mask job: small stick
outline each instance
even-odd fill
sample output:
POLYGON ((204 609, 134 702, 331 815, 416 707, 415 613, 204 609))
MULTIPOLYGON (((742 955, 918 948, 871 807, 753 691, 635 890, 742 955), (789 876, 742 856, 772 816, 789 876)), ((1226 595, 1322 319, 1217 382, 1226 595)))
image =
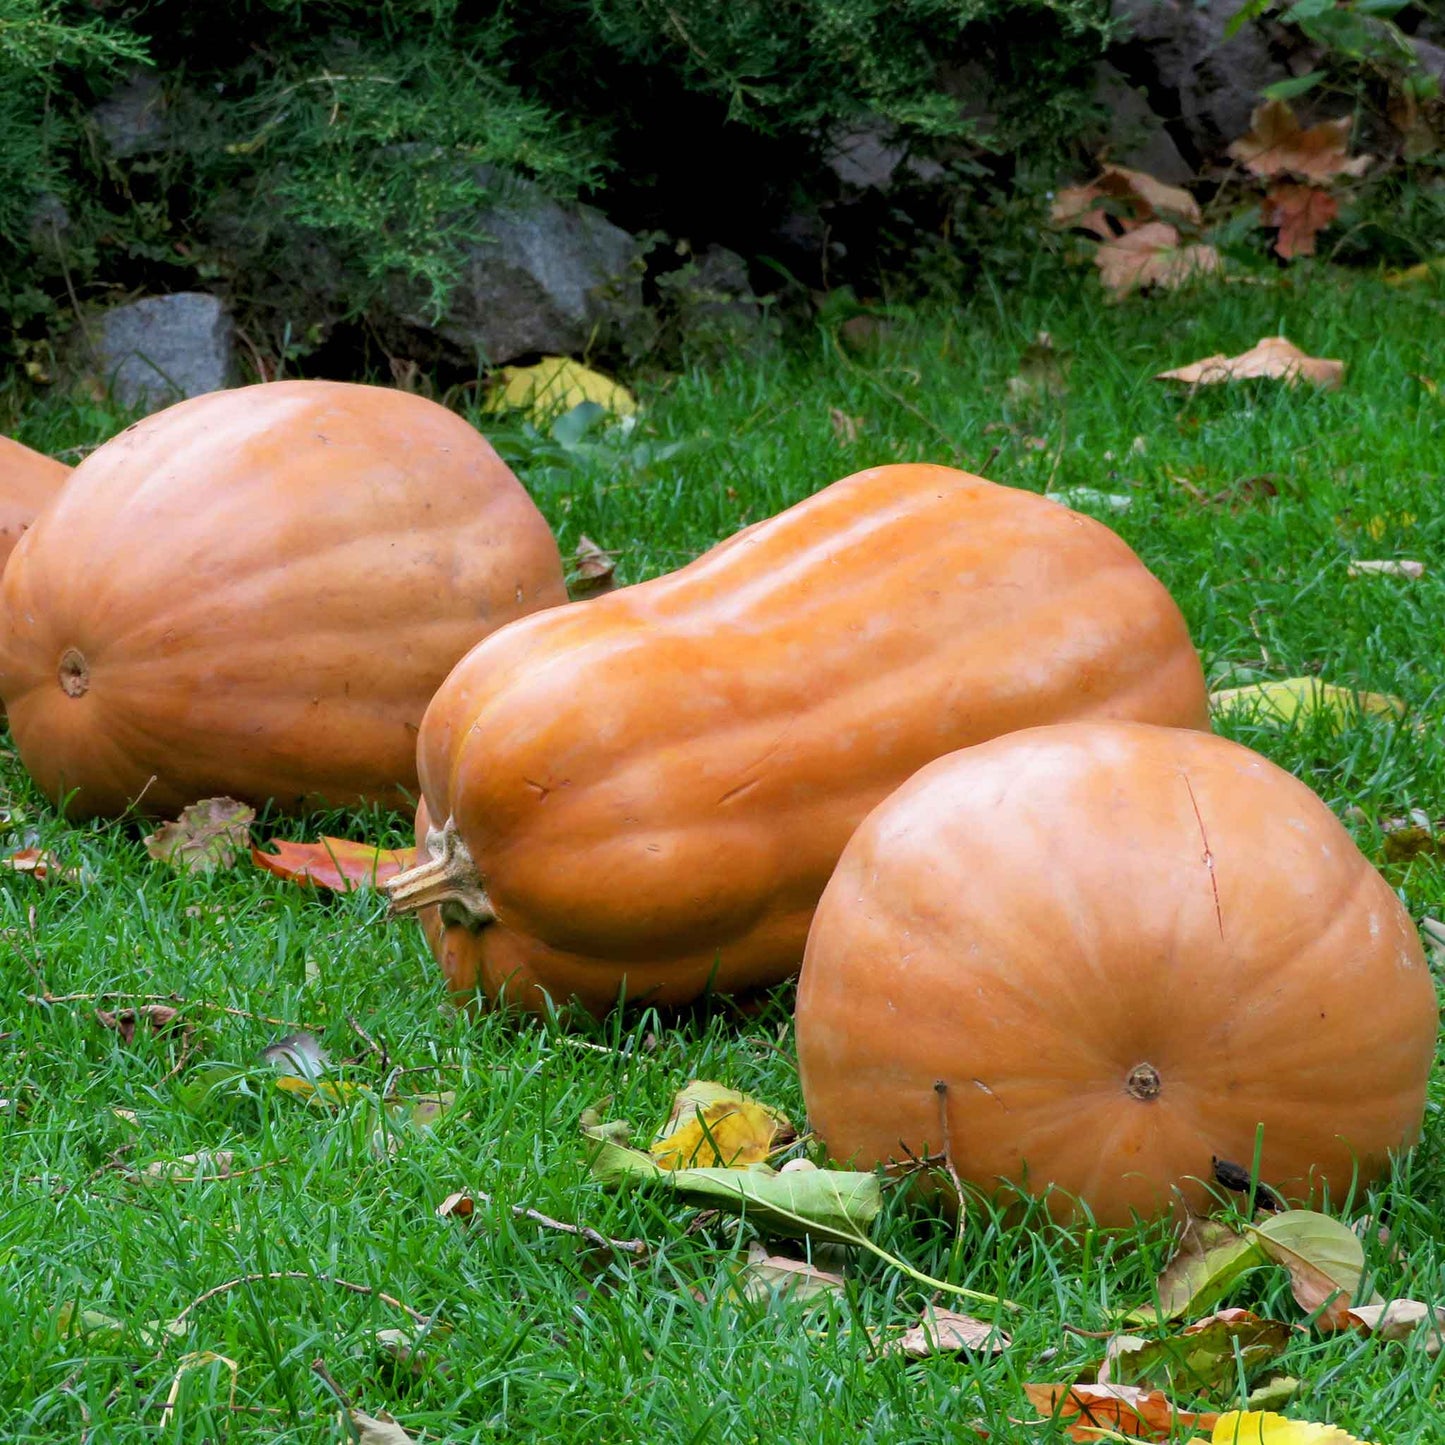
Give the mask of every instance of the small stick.
POLYGON ((955 1189, 958 1208, 956 1235, 961 1238, 965 1223, 966 1209, 964 1190, 953 1159, 947 1105, 948 1083, 940 1078, 934 1085, 941 1125, 943 1152, 943 1161, 955 1189))
POLYGON ((368 1047, 372 1051, 380 1055, 380 1068, 384 1073, 389 1065, 389 1053, 384 1043, 378 1044, 374 1038, 362 1027, 353 1015, 347 1013, 345 1017, 348 1025, 368 1047))
POLYGON ((303 1026, 293 1022, 203 1000, 188 1000, 176 994, 133 994, 121 992, 81 993, 54 995, 47 990, 43 993, 25 995, 25 1001, 36 1006, 123 1001, 134 1003, 159 1003, 181 1008, 191 1007, 202 1008, 232 1016, 260 1022, 294 1031, 303 1026))
POLYGON ((294 1279, 317 1283, 327 1283, 357 1294, 374 1297, 406 1314, 419 1325, 426 1326, 432 1323, 430 1319, 393 1296, 375 1288, 354 1283, 335 1276, 315 1274, 299 1271, 278 1271, 247 1274, 214 1287, 196 1298, 175 1317, 173 1325, 180 1326, 193 1311, 202 1304, 222 1294, 250 1283, 284 1279, 294 1279))
MULTIPOLYGON (((606 1247, 644 1259, 650 1251, 646 1241, 639 1239, 617 1239, 607 1236, 588 1226, 578 1226, 554 1219, 534 1209, 519 1205, 511 1205, 511 1211, 516 1217, 528 1219, 542 1227, 581 1238, 598 1247, 606 1247)), ((482 1203, 491 1204, 491 1196, 477 1190, 472 1197, 482 1203)))

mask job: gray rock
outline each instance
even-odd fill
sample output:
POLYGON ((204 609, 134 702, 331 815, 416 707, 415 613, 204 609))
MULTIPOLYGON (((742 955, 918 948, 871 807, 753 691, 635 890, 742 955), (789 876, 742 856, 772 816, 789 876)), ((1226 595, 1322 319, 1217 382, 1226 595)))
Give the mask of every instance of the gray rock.
POLYGON ((124 407, 144 405, 156 409, 182 399, 225 388, 231 383, 233 358, 233 321, 218 298, 203 293, 178 293, 147 298, 90 315, 84 330, 90 353, 89 368, 124 407))
POLYGON ((715 244, 702 251, 686 266, 658 277, 658 290, 667 302, 670 323, 683 354, 692 357, 710 355, 719 357, 766 341, 770 335, 766 309, 752 288, 746 260, 740 254, 715 244))
POLYGON ((1412 43, 1416 61, 1423 71, 1434 78, 1445 88, 1445 47, 1420 38, 1413 38, 1412 43))
POLYGON ((462 275, 441 318, 430 318, 416 302, 399 306, 405 324, 432 331, 467 355, 496 365, 533 353, 557 354, 580 353, 599 340, 630 340, 645 323, 641 292, 642 248, 638 240, 589 205, 562 205, 528 182, 512 182, 503 200, 479 216, 479 227, 489 239, 468 247, 462 275))
POLYGON ((1193 169, 1185 160, 1161 118, 1154 112, 1141 89, 1131 84, 1123 73, 1107 62, 1099 62, 1096 68, 1093 99, 1108 113, 1101 144, 1108 161, 1146 173, 1170 184, 1182 184, 1193 178, 1193 169))
POLYGON ((898 168, 906 158, 907 150, 891 140, 891 128, 881 121, 872 121, 859 125, 833 138, 826 163, 837 178, 846 186, 862 190, 869 189, 888 190, 898 168))
POLYGON ((91 117, 114 158, 125 158, 158 150, 165 142, 167 128, 165 95, 160 79, 152 72, 140 70, 132 72, 120 86, 92 109, 91 117))
POLYGON ((1273 54, 1268 33, 1259 24, 1246 24, 1230 39, 1225 40, 1225 26, 1239 7, 1239 0, 1113 0, 1114 17, 1127 21, 1128 34, 1111 56, 1134 83, 1144 85, 1167 121, 1178 120, 1194 149, 1203 158, 1216 156, 1249 128, 1251 112, 1261 101, 1262 89, 1289 76, 1289 68, 1273 54))

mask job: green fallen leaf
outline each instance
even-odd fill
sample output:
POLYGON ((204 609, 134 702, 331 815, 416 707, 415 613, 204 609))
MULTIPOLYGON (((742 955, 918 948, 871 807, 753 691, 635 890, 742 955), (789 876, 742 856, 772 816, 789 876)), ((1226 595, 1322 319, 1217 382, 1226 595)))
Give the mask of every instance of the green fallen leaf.
POLYGON ((1272 726, 1294 727, 1304 725, 1316 718, 1324 719, 1331 731, 1338 732, 1364 715, 1400 717, 1406 710, 1405 702, 1396 696, 1361 691, 1328 683, 1314 677, 1297 677, 1218 690, 1210 694, 1211 709, 1217 717, 1272 726))
POLYGON ((1160 1275, 1157 1284, 1159 1307, 1157 1312, 1148 1307, 1125 1315, 1126 1322, 1138 1323, 1177 1318, 1209 1309, 1223 1297, 1242 1274, 1267 1262, 1258 1245, 1216 1221, 1195 1221, 1181 1241, 1179 1251, 1160 1275))
POLYGON ((1241 1369, 1246 1378, 1271 1363, 1289 1345, 1294 1331, 1283 1322, 1263 1318, 1243 1309, 1229 1309, 1197 1321, 1177 1335, 1147 1341, 1124 1335, 1112 1342, 1100 1382, 1120 1385, 1161 1387, 1175 1395, 1207 1394, 1222 1387, 1233 1387, 1241 1369))
POLYGON ((603 1126, 585 1127, 583 1132, 596 1147, 589 1164, 594 1178, 610 1187, 652 1186, 672 1189, 689 1204, 745 1214, 770 1232, 786 1237, 806 1237, 851 1243, 866 1234, 882 1205, 881 1182, 876 1174, 828 1170, 794 1170, 779 1172, 761 1164, 744 1169, 709 1168, 663 1169, 645 1152, 616 1143, 603 1126))
MULTIPOLYGON (((1343 1326, 1348 1309, 1362 1283, 1365 1265, 1362 1241, 1345 1223, 1315 1211, 1290 1209, 1247 1228, 1267 1257, 1286 1268, 1290 1275, 1292 1292, 1300 1307, 1312 1313, 1321 1310, 1326 1321, 1343 1326)), ((1377 1295, 1370 1302, 1380 1302, 1377 1295)))

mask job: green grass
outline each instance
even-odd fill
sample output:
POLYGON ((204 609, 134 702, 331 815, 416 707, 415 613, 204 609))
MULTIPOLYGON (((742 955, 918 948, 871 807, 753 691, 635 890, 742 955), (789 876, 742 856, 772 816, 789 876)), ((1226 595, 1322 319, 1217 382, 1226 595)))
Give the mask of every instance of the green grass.
MULTIPOLYGON (((1112 1312, 1144 1301, 1170 1247, 1162 1226, 1093 1239, 971 1213, 963 1234, 893 1197, 876 1237, 922 1270, 1024 1302, 1011 1349, 995 1358, 903 1364, 873 1357, 864 1330, 912 1321, 929 1296, 869 1258, 850 1261, 847 1299, 816 1312, 730 1303, 729 1260, 749 1232, 640 1196, 610 1196, 588 1182, 576 1131, 581 1109, 611 1095, 610 1114, 649 1128, 689 1077, 719 1078, 803 1115, 790 1053, 789 989, 752 1015, 723 1002, 678 1019, 641 1015, 576 1036, 547 1023, 462 1019, 447 1006, 416 929, 388 922, 375 894, 324 900, 245 869, 205 879, 178 878, 145 857, 134 826, 70 828, 56 820, 8 753, 0 777, 21 813, 5 851, 27 834, 95 868, 86 890, 0 881, 5 986, 0 1107, 0 1435, 19 1441, 305 1441, 346 1439, 313 1359, 367 1410, 390 1408, 415 1435, 451 1440, 912 1442, 971 1437, 967 1422, 985 1420, 997 1442, 1063 1440, 1062 1430, 1029 1421, 1022 1382, 1068 1379, 1100 1346, 1063 1328, 1107 1329, 1112 1312), (225 1107, 189 1107, 188 1083, 207 1062, 247 1062, 290 1026, 314 1030, 354 1083, 456 1090, 455 1106, 432 1132, 400 1131, 391 1150, 365 1101, 331 1113, 266 1087, 225 1107), (41 994, 180 994, 194 1032, 184 1061, 176 1037, 121 1039, 95 1022, 90 1003, 28 1003, 41 994), (386 1363, 373 1334, 408 1322, 380 1291, 441 1322, 418 1373, 386 1363), (208 1148, 234 1150, 237 1179, 145 1185, 132 1172, 208 1148), (645 1263, 614 1256, 512 1214, 513 1203, 653 1246, 645 1263), (286 1270, 313 1278, 247 1282, 196 1305, 175 1338, 151 1333, 208 1291, 243 1276, 286 1270), (205 1350, 239 1366, 234 1411, 225 1364, 189 1369, 171 1412, 162 1409, 183 1358, 205 1350), (434 1212, 457 1189, 488 1193, 468 1228, 434 1212), (87 1334, 58 1327, 67 1303, 119 1322, 87 1334)), ((1362 720, 1341 732, 1232 730, 1318 789, 1373 853, 1381 840, 1372 819, 1441 808, 1445 504, 1445 306, 1440 295, 1342 283, 1298 269, 1286 284, 1240 285, 1107 307, 1090 280, 1041 275, 1029 292, 987 292, 967 309, 902 318, 876 352, 851 358, 821 333, 801 349, 676 379, 647 393, 647 420, 626 445, 565 450, 515 428, 493 430, 571 551, 583 532, 618 553, 624 581, 654 576, 853 469, 898 459, 951 462, 1027 488, 1088 486, 1134 498, 1113 523, 1180 600, 1213 680, 1307 673, 1405 697, 1423 728, 1362 720), (1236 352, 1280 328, 1308 351, 1350 363, 1339 393, 1252 384, 1186 395, 1149 377, 1213 351, 1236 352), (1043 328, 1072 359, 1067 395, 1023 405, 1005 391, 1027 343, 1043 328), (1350 558, 1400 556, 1431 564, 1422 581, 1348 579, 1350 558), (833 410, 861 420, 856 441, 839 440, 833 410), (1236 494, 1238 506, 1202 504, 1196 494, 1236 494), (1277 495, 1249 499, 1260 476, 1277 495)), ((1305 1383, 1292 1411, 1392 1445, 1436 1442, 1444 1362, 1367 1340, 1300 1334, 1282 1364, 1305 1383)), ((1397 1257, 1372 1243, 1369 1260, 1383 1292, 1445 1300, 1445 1136, 1437 1078, 1423 1147, 1386 1187, 1339 1206, 1352 1216, 1389 1202, 1397 1257)), ((17 418, 20 438, 49 449, 92 445, 121 423, 101 409, 49 403, 17 418)), ((1391 873, 1416 917, 1445 910, 1445 867, 1428 858, 1391 873)), ((404 819, 332 817, 257 831, 299 837, 323 828, 401 844, 404 819)), ((1296 1318, 1283 1285, 1261 1275, 1236 1300, 1296 1318)))

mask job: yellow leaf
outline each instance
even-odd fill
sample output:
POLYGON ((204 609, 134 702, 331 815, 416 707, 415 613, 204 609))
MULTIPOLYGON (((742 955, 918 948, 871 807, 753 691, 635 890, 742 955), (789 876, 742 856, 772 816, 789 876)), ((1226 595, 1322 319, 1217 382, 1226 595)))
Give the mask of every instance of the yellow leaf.
POLYGON ((284 1092, 296 1095, 311 1103, 340 1107, 361 1092, 358 1086, 344 1082, 312 1081, 298 1076, 291 1075, 278 1077, 275 1081, 275 1087, 284 1092))
POLYGON ((1334 1426, 1307 1421, 1293 1420, 1271 1412, 1232 1411, 1219 1415, 1214 1427, 1210 1445, 1370 1445, 1334 1426))
POLYGON ((604 375, 566 357, 546 357, 531 367, 501 367, 488 393, 483 409, 490 413, 512 410, 525 411, 536 421, 548 420, 585 402, 592 402, 618 417, 632 416, 639 408, 630 392, 604 375))
POLYGON ((1386 272, 1384 278, 1387 285, 1398 285, 1429 280, 1432 276, 1445 274, 1445 256, 1426 261, 1403 269, 1386 272))
POLYGON ((744 1168, 766 1161, 776 1144, 793 1136, 793 1126, 781 1112, 722 1085, 707 1081, 693 1081, 676 1095, 668 1121, 654 1139, 650 1152, 655 1164, 664 1169, 727 1167, 744 1168))
POLYGON ((1218 716, 1271 725, 1289 726, 1302 724, 1317 716, 1325 717, 1337 732, 1361 714, 1401 716, 1407 708, 1399 697, 1360 691, 1331 684, 1314 677, 1298 677, 1218 690, 1210 694, 1211 710, 1218 716))

